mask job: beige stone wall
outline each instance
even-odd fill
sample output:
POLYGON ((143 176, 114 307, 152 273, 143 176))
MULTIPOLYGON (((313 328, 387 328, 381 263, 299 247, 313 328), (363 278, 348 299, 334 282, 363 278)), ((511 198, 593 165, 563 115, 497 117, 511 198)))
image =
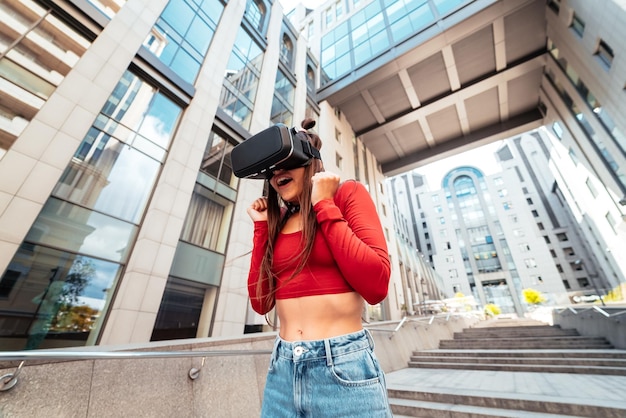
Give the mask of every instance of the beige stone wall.
MULTIPOLYGON (((27 417, 31 418, 68 417, 151 417, 258 417, 270 354, 244 354, 235 356, 207 356, 202 367, 202 357, 149 358, 141 359, 105 359, 41 363, 33 360, 27 361, 18 377, 18 383, 11 389, 0 393, 0 417, 27 417), (188 377, 191 368, 202 368, 194 381, 188 377)), ((405 368, 413 350, 436 348, 440 339, 450 338, 454 332, 470 326, 479 318, 442 316, 429 324, 428 319, 419 321, 409 320, 396 332, 392 332, 398 325, 397 321, 370 326, 376 346, 375 351, 385 373, 405 368)), ((184 340, 136 345, 82 348, 81 352, 100 351, 179 351, 272 350, 275 333, 264 333, 235 338, 184 340)), ((0 376, 13 372, 18 362, 2 362, 0 355, 0 376)))

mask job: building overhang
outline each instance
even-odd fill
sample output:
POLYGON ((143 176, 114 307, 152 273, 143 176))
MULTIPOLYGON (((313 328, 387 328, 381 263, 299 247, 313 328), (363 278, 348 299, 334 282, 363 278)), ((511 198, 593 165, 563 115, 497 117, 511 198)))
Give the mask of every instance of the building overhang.
POLYGON ((503 0, 471 3, 362 66, 322 87, 318 92, 318 101, 325 100, 344 115, 357 135, 380 163, 385 175, 395 175, 447 156, 539 127, 544 123, 539 93, 546 60, 546 3, 540 0, 503 0))

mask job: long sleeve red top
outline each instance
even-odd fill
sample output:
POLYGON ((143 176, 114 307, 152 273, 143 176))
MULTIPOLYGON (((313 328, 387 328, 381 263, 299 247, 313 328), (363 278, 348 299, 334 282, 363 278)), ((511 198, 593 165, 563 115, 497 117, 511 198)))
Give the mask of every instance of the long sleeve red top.
MULTIPOLYGON (((276 291, 275 298, 282 299, 357 291, 369 304, 377 304, 387 296, 390 273, 390 264, 386 242, 375 206, 368 192, 362 184, 352 180, 341 184, 333 199, 320 201, 314 207, 318 225, 312 252, 304 269, 293 280, 288 280, 298 264, 296 256, 301 245, 301 232, 279 235, 274 246, 274 262, 272 270, 276 276, 276 291)), ((260 265, 267 246, 268 234, 267 222, 255 222, 251 265, 248 278, 248 290, 253 309, 261 315, 270 310, 263 307, 262 299, 267 296, 269 287, 267 277, 260 278, 260 265), (257 283, 262 280, 262 298, 257 297, 257 283)))

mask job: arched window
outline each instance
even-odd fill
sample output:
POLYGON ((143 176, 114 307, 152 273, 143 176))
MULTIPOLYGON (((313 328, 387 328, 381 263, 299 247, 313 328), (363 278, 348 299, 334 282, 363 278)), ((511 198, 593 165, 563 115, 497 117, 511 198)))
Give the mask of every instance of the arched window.
POLYGON ((316 81, 315 72, 311 66, 307 64, 306 79, 307 87, 308 91, 312 93, 315 92, 316 81))
POLYGON ((283 62, 288 68, 293 69, 293 42, 287 34, 283 34, 283 40, 281 48, 281 53, 280 55, 283 62))
POLYGON ((247 5, 246 16, 247 20, 261 33, 263 33, 264 24, 266 15, 266 8, 264 4, 261 0, 249 0, 247 5))

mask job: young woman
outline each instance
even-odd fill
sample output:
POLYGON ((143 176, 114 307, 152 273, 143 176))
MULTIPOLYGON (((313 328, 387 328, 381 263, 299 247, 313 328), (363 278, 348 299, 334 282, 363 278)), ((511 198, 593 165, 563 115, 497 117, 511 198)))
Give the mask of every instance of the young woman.
MULTIPOLYGON (((268 196, 255 200, 247 211, 254 222, 254 244, 248 281, 248 289, 253 308, 257 313, 266 314, 275 306, 279 323, 279 335, 276 340, 267 377, 261 417, 390 417, 384 374, 373 352, 373 338, 362 326, 362 314, 365 300, 371 304, 379 303, 387 296, 390 266, 385 238, 373 201, 363 185, 353 180, 341 183, 337 175, 323 171, 322 160, 312 159, 304 166, 286 170, 275 170, 269 181, 268 196)), ((318 151, 322 145, 319 136, 309 131, 316 122, 306 118, 296 136, 309 141, 318 151)))

